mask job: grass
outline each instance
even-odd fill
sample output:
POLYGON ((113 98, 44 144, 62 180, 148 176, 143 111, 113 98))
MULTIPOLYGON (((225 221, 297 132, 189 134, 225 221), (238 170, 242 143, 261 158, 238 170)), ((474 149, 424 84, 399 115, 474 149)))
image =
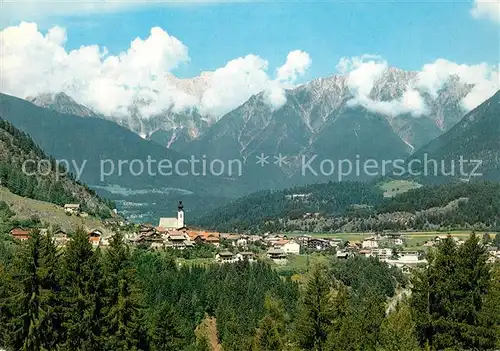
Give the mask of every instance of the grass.
POLYGON ((286 235, 289 237, 293 237, 305 235, 308 235, 312 237, 319 238, 341 239, 349 241, 361 241, 368 237, 375 235, 372 233, 293 233, 291 234, 287 233, 286 235))
MULTIPOLYGON (((407 249, 426 249, 422 246, 425 241, 430 241, 435 237, 449 234, 453 237, 458 237, 461 239, 465 240, 471 235, 471 231, 458 230, 456 231, 432 231, 400 232, 406 240, 407 245, 407 249)), ((319 238, 341 239, 352 242, 353 241, 362 241, 365 239, 374 235, 374 233, 354 233, 301 233, 287 234, 287 236, 291 237, 303 235, 308 235, 319 238)), ((477 236, 482 236, 485 232, 476 232, 477 236)), ((492 239, 496 234, 490 233, 492 239)))
POLYGON ((57 225, 62 229, 66 231, 70 231, 74 230, 78 227, 82 227, 88 231, 99 228, 105 236, 112 234, 103 225, 99 219, 91 216, 87 217, 69 216, 65 213, 63 208, 57 205, 50 203, 31 199, 19 196, 10 192, 7 188, 0 186, 0 200, 5 201, 16 215, 13 219, 29 219, 35 216, 39 218, 41 222, 50 225, 57 225))
POLYGON ((211 265, 215 263, 216 263, 215 258, 196 258, 190 259, 176 258, 176 263, 181 266, 189 266, 187 267, 196 266, 203 266, 203 267, 211 265))
POLYGON ((379 186, 384 192, 384 197, 393 197, 398 194, 404 193, 410 190, 422 187, 422 185, 418 183, 413 181, 401 180, 394 180, 379 184, 379 186))
POLYGON ((280 273, 289 272, 295 274, 293 275, 300 274, 298 275, 304 274, 308 271, 309 267, 313 266, 318 263, 327 263, 331 257, 326 256, 319 253, 315 253, 308 255, 289 255, 287 259, 287 263, 283 265, 275 265, 275 269, 280 273))

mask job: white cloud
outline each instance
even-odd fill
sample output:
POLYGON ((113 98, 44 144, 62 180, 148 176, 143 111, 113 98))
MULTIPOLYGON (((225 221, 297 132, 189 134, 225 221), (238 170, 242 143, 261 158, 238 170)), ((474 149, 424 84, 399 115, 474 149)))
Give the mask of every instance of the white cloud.
POLYGON ((286 60, 285 64, 277 69, 277 80, 284 82, 290 82, 292 83, 297 80, 298 76, 303 75, 311 65, 312 61, 309 54, 303 51, 299 50, 294 50, 289 53, 286 60))
MULTIPOLYGON (((364 97, 368 97, 375 83, 388 68, 388 62, 381 60, 373 60, 364 57, 360 58, 353 58, 349 64, 350 70, 348 73, 348 77, 347 82, 349 87, 356 96, 364 97)), ((344 60, 344 66, 346 63, 344 60)))
POLYGON ((440 88, 445 84, 452 75, 459 77, 461 81, 474 86, 472 90, 462 101, 463 108, 467 111, 471 110, 490 97, 500 88, 500 83, 498 77, 499 67, 491 66, 485 63, 473 65, 459 64, 443 59, 439 59, 434 62, 423 66, 422 70, 418 72, 416 85, 419 90, 429 93, 431 96, 436 97, 440 88))
POLYGON ((424 65, 422 69, 418 72, 413 80, 409 80, 401 96, 390 101, 382 101, 371 99, 370 94, 377 81, 386 74, 389 66, 387 62, 377 55, 364 55, 359 57, 347 58, 342 58, 337 66, 337 70, 341 73, 347 75, 347 84, 354 97, 348 102, 349 106, 362 106, 371 111, 390 116, 395 116, 408 113, 416 117, 427 114, 429 111, 421 94, 425 92, 436 98, 439 91, 451 76, 458 76, 463 83, 473 85, 472 89, 461 101, 464 112, 469 111, 493 95, 500 87, 498 68, 484 63, 473 65, 459 64, 443 59, 439 59, 432 63, 424 65))
POLYGON ((255 55, 248 55, 230 61, 223 67, 216 70, 213 74, 208 88, 202 96, 201 105, 202 113, 213 115, 220 116, 228 112, 234 108, 242 104, 252 95, 265 90, 271 80, 267 74, 268 62, 265 60, 255 55))
POLYGON ((484 18, 491 20, 496 23, 500 24, 500 0, 474 0, 474 5, 471 11, 472 16, 477 19, 484 18))
POLYGON ((417 91, 410 88, 404 92, 400 98, 389 101, 376 101, 365 96, 361 96, 348 102, 349 106, 361 105, 370 111, 393 117, 400 115, 409 113, 414 116, 417 117, 424 115, 428 113, 428 109, 422 97, 418 91, 417 91))
POLYGON ((263 92, 267 103, 276 108, 283 106, 286 102, 285 88, 291 88, 298 78, 304 74, 311 64, 311 59, 308 53, 298 50, 289 52, 285 63, 277 69, 275 79, 270 78, 267 73, 268 67, 268 62, 256 55, 249 55, 229 61, 225 66, 216 70, 213 74, 210 81, 209 87, 203 95, 201 102, 201 111, 206 114, 217 116, 221 116, 247 101, 250 96, 258 93, 263 92))
POLYGON ((347 75, 347 84, 354 97, 348 101, 348 106, 356 106, 361 105, 370 111, 390 116, 396 116, 401 114, 410 113, 415 116, 420 116, 427 112, 427 108, 422 98, 418 92, 409 87, 402 95, 399 99, 395 99, 391 101, 379 101, 371 98, 370 94, 376 82, 382 77, 389 67, 388 63, 379 56, 367 54, 358 57, 348 58, 342 58, 336 68, 343 74, 347 75))
POLYGON ((86 105, 105 115, 126 116, 129 112, 129 107, 137 101, 144 101, 149 103, 137 105, 144 118, 160 113, 169 108, 179 111, 196 106, 202 113, 217 118, 244 103, 251 95, 264 91, 267 103, 276 108, 286 103, 284 88, 293 83, 310 65, 309 54, 299 51, 292 51, 288 56, 286 63, 277 70, 280 74, 275 80, 267 75, 268 61, 252 54, 229 61, 225 66, 196 78, 185 81, 174 78, 170 72, 181 64, 189 63, 188 48, 179 40, 158 27, 152 28, 147 39, 137 38, 131 42, 129 49, 116 55, 109 55, 106 48, 91 45, 67 52, 64 47, 67 38, 66 31, 59 27, 53 27, 45 34, 41 33, 36 24, 24 22, 17 26, 9 27, 0 32, 1 47, 0 58, 3 75, 1 85, 2 92, 24 98, 42 93, 56 93, 64 91, 78 102, 86 105))

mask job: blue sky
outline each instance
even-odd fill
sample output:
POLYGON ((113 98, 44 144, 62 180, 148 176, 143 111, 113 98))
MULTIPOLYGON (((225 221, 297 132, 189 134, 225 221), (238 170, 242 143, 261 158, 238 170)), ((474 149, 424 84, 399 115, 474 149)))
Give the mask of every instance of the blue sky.
MULTIPOLYGON (((66 27, 68 36, 67 50, 93 44, 105 46, 114 54, 127 49, 134 37, 146 38, 151 28, 157 25, 183 42, 189 49, 190 62, 176 69, 174 73, 181 77, 195 76, 202 71, 213 70, 224 65, 229 60, 252 53, 268 59, 271 71, 283 64, 289 51, 299 49, 309 53, 313 62, 303 80, 333 74, 340 58, 370 54, 378 54, 394 66, 410 70, 418 70, 425 64, 443 58, 459 63, 472 64, 483 62, 494 64, 500 62, 499 35, 500 26, 493 21, 476 19, 470 13, 472 2, 371 2, 328 2, 230 3, 175 5, 160 4, 144 7, 135 7, 125 11, 100 13, 92 12, 85 15, 64 14, 57 17, 48 16, 38 21, 43 29, 57 24, 66 27)), ((11 25, 18 19, 11 19, 11 25)))

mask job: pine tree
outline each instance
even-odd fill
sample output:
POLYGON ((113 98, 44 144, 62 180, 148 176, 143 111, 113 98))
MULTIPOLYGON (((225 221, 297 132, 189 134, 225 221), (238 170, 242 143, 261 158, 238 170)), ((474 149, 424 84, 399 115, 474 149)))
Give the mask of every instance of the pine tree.
POLYGON ((198 337, 197 337, 195 349, 197 351, 212 351, 212 346, 211 348, 210 342, 206 333, 200 333, 202 334, 198 337))
POLYGON ((496 338, 494 329, 491 325, 485 324, 481 314, 488 313, 484 308, 486 298, 492 284, 490 268, 487 264, 488 253, 485 248, 480 242, 479 237, 473 233, 465 243, 457 249, 457 273, 454 279, 457 283, 457 287, 453 294, 453 314, 452 314, 454 341, 459 347, 467 349, 489 349, 494 347, 496 338))
POLYGON ((496 263, 492 268, 491 273, 491 284, 484 302, 483 314, 482 312, 481 316, 481 324, 485 326, 493 331, 496 344, 495 349, 500 349, 500 264, 496 263))
POLYGON ((105 349, 114 351, 137 350, 140 343, 141 335, 140 313, 139 309, 140 297, 136 284, 136 276, 134 271, 131 266, 129 248, 124 244, 122 234, 116 233, 112 238, 108 249, 105 256, 104 262, 106 269, 105 273, 106 287, 105 308, 102 312, 105 314, 103 335, 106 335, 105 342, 105 349))
POLYGON ((385 298, 379 294, 372 290, 367 290, 361 297, 352 293, 348 301, 347 296, 341 289, 336 298, 334 310, 339 313, 335 318, 327 343, 327 350, 340 351, 375 350, 379 339, 379 332, 384 316, 384 306, 385 298), (353 330, 358 331, 353 334, 353 330))
POLYGON ((58 303, 56 296, 58 289, 55 269, 58 260, 55 247, 50 235, 44 238, 38 230, 33 230, 29 239, 21 251, 19 259, 12 268, 11 275, 13 284, 10 288, 11 296, 7 302, 7 308, 13 317, 6 327, 11 333, 7 346, 16 350, 31 350, 36 351, 44 349, 52 349, 58 340, 58 319, 57 315, 58 303))
POLYGON ((99 287, 103 284, 100 272, 99 252, 94 253, 86 233, 82 228, 78 228, 72 237, 66 248, 63 263, 63 271, 64 289, 63 294, 65 302, 64 315, 64 328, 66 332, 63 349, 72 350, 93 350, 99 345, 100 325, 102 317, 100 311, 102 307, 99 306, 102 296, 98 295, 103 292, 99 287))
POLYGON ((324 345, 328 335, 328 331, 331 327, 333 316, 330 289, 331 286, 326 267, 317 264, 312 270, 303 293, 301 304, 299 308, 299 315, 296 328, 296 337, 300 347, 307 350, 316 350, 320 351, 324 349, 324 345))
POLYGON ((451 324, 451 319, 450 314, 453 309, 453 293, 456 289, 456 280, 455 280, 457 265, 456 245, 450 236, 440 243, 437 252, 434 256, 429 256, 429 266, 413 276, 412 283, 413 286, 411 304, 416 324, 417 333, 420 342, 422 346, 426 345, 432 349, 439 348, 437 349, 445 348, 453 344, 453 337, 450 332, 451 324))
POLYGON ((495 330, 492 326, 492 321, 486 317, 490 312, 484 307, 488 298, 487 294, 492 283, 489 268, 486 263, 487 254, 477 235, 473 234, 463 245, 457 249, 451 238, 447 238, 439 247, 434 257, 429 260, 429 267, 417 273, 412 281, 413 285, 411 303, 418 337, 422 346, 426 346, 433 350, 439 350, 447 348, 460 349, 488 349, 493 347, 496 340, 495 330))
POLYGON ((50 231, 46 236, 42 238, 41 242, 40 273, 40 277, 42 293, 41 298, 41 303, 45 308, 45 316, 42 327, 44 331, 44 338, 43 347, 47 349, 55 349, 61 340, 62 318, 61 311, 62 303, 60 294, 61 290, 60 274, 58 269, 60 261, 60 255, 55 244, 55 241, 50 231))
POLYGON ((181 350, 184 343, 183 337, 178 328, 178 324, 171 306, 167 302, 163 302, 154 315, 150 331, 151 345, 151 349, 154 351, 158 351, 181 350))
POLYGON ((409 351, 415 351, 420 350, 417 339, 415 329, 415 324, 411 316, 411 311, 409 305, 404 301, 397 304, 395 310, 389 313, 382 323, 380 333, 380 351, 398 351, 402 350, 409 351))
POLYGON ((254 339, 253 349, 257 351, 258 350, 267 351, 282 350, 286 342, 285 315, 286 313, 282 301, 268 295, 266 296, 264 306, 266 311, 266 315, 261 320, 254 339))

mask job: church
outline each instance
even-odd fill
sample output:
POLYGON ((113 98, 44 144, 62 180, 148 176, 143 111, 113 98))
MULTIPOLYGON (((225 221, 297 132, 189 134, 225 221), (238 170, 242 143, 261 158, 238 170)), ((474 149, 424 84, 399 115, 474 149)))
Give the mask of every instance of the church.
POLYGON ((182 201, 179 201, 178 208, 177 217, 172 217, 168 218, 166 217, 160 218, 159 227, 160 227, 166 230, 177 230, 181 229, 185 227, 184 222, 184 214, 182 201))

